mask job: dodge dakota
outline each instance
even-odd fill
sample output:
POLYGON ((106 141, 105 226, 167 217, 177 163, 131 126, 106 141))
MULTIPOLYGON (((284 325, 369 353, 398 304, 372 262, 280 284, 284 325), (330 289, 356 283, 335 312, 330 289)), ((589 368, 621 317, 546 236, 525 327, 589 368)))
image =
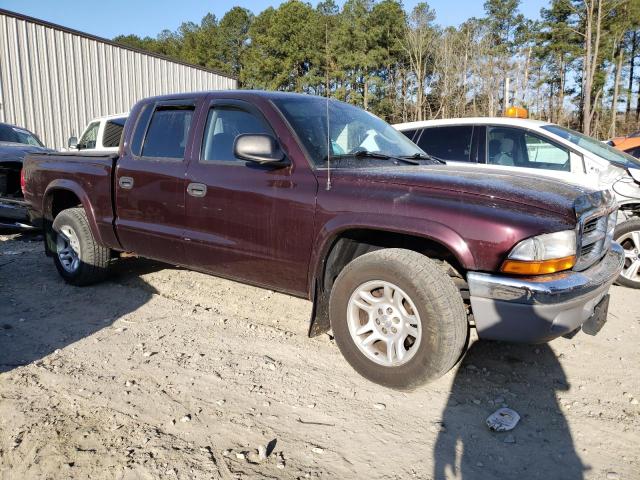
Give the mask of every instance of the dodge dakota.
POLYGON ((409 389, 442 375, 456 364, 468 345, 470 329, 475 327, 479 338, 536 343, 582 331, 595 335, 606 320, 609 288, 621 270, 625 254, 612 239, 617 209, 610 194, 527 174, 442 165, 382 120, 354 106, 313 96, 255 91, 223 91, 153 97, 137 102, 126 122, 118 153, 108 154, 50 153, 29 155, 24 164, 25 197, 34 216, 41 219, 45 232, 45 248, 64 280, 75 285, 88 285, 103 279, 122 251, 309 299, 314 305, 309 331, 310 336, 331 330, 343 355, 357 372, 374 382, 396 389, 409 389))

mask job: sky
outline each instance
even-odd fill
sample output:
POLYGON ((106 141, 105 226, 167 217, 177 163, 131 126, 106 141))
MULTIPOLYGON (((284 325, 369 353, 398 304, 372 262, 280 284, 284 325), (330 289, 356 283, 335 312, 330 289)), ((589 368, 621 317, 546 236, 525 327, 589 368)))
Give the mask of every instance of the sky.
MULTIPOLYGON (((192 21, 198 23, 206 13, 213 12, 219 19, 234 6, 240 6, 248 9, 257 14, 269 6, 277 6, 282 1, 268 0, 114 0, 98 2, 83 0, 0 0, 0 8, 10 10, 105 38, 112 38, 121 34, 134 34, 154 37, 164 29, 176 30, 183 21, 192 21)), ((429 5, 436 11, 438 23, 445 26, 457 26, 470 17, 483 15, 483 0, 428 0, 429 5)), ((522 0, 520 10, 526 17, 534 19, 539 17, 540 9, 548 5, 549 0, 522 0)), ((410 10, 421 0, 404 0, 405 9, 410 10)), ((311 4, 316 5, 317 0, 311 0, 311 4)))

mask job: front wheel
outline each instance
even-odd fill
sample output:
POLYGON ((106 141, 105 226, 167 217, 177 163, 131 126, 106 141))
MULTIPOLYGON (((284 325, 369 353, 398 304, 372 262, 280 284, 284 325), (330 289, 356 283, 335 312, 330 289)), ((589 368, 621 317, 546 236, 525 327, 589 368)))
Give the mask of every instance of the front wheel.
POLYGON ((614 234, 614 238, 616 242, 620 243, 624 250, 625 258, 625 263, 622 271, 617 280, 617 284, 636 289, 640 288, 640 218, 632 218, 617 225, 614 234))
POLYGON ((59 273, 67 283, 79 286, 87 285, 98 282, 106 277, 111 257, 111 250, 98 244, 92 234, 86 214, 83 208, 72 208, 60 212, 56 217, 52 225, 55 243, 54 262, 59 273))
POLYGON ((403 390, 411 389, 445 374, 460 359, 466 345, 468 334, 468 324, 462 299, 452 279, 433 261, 419 253, 402 249, 383 249, 360 256, 346 266, 335 280, 330 299, 330 318, 335 339, 344 357, 356 371, 369 380, 387 387, 403 390))

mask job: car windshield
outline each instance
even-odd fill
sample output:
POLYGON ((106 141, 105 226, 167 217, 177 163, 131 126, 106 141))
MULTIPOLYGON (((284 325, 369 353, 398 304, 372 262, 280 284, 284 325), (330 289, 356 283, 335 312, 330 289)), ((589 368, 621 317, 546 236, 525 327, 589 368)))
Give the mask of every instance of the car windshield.
POLYGON ((388 164, 388 157, 406 158, 415 157, 428 157, 423 151, 409 140, 404 135, 376 116, 356 107, 339 101, 311 96, 277 98, 273 100, 299 137, 317 168, 326 168, 328 159, 328 145, 331 144, 331 166, 339 168, 365 167, 388 164), (329 131, 330 143, 327 138, 327 131, 329 131), (329 119, 329 128, 327 128, 327 115, 329 119))
POLYGON ((37 137, 30 132, 24 129, 10 125, 0 124, 0 142, 5 142, 18 143, 36 146, 43 146, 37 137))
POLYGON ((570 142, 585 149, 594 154, 608 161, 624 168, 633 167, 637 168, 640 167, 640 161, 632 156, 614 148, 605 143, 599 141, 593 138, 575 131, 556 125, 544 125, 542 128, 569 141, 570 142))

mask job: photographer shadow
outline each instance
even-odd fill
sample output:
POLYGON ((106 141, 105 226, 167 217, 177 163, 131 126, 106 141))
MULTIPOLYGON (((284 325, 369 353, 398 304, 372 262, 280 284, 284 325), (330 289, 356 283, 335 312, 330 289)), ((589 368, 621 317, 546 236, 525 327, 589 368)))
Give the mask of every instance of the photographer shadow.
MULTIPOLYGON (((117 320, 146 304, 157 291, 139 276, 169 267, 158 262, 128 258, 115 261, 108 279, 101 283, 85 287, 76 287, 66 284, 58 274, 51 259, 38 252, 33 251, 0 258, 9 258, 0 264, 0 374, 38 361, 42 358, 109 327, 117 320)), ((14 245, 20 248, 19 239, 14 239, 14 245)))
POLYGON ((560 408, 558 393, 568 391, 570 387, 559 360, 549 345, 529 345, 482 341, 478 341, 471 346, 456 374, 442 418, 444 426, 439 433, 434 450, 434 479, 559 479, 567 480, 582 479, 585 468, 575 449, 571 433, 560 408), (511 432, 491 432, 484 421, 489 415, 502 406, 507 406, 518 412, 521 417, 520 422, 511 432))

